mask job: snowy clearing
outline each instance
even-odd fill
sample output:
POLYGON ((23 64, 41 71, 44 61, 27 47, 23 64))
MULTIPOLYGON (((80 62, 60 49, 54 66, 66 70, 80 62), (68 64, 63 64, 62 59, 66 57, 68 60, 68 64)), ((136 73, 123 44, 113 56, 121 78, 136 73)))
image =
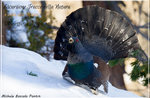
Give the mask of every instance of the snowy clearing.
MULTIPOLYGON (((8 95, 13 96, 20 95, 24 95, 28 96, 23 98, 59 98, 64 98, 68 97, 72 98, 77 98, 98 97, 96 98, 105 97, 136 97, 136 98, 140 96, 138 96, 130 92, 118 89, 114 87, 109 83, 109 91, 107 95, 102 94, 94 95, 88 91, 72 84, 63 79, 61 74, 65 65, 66 62, 53 60, 49 61, 44 58, 38 54, 34 52, 25 49, 19 48, 11 48, 4 46, 0 46, 2 50, 1 56, 2 58, 2 64, 1 68, 2 73, 1 90, 2 90, 1 95, 8 95), (39 97, 31 97, 34 95, 41 96, 39 97), (30 76, 29 73, 33 73, 30 76)), ((102 90, 103 88, 104 87, 99 88, 102 90)))

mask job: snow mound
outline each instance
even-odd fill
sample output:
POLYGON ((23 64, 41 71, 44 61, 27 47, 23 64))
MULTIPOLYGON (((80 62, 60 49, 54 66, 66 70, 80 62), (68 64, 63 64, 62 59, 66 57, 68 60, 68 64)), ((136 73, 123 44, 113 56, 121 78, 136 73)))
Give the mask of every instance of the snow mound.
POLYGON ((105 97, 137 97, 135 98, 140 97, 130 92, 123 90, 118 89, 114 87, 109 83, 109 91, 107 95, 102 94, 94 95, 88 91, 72 84, 63 79, 61 75, 62 72, 66 62, 53 60, 49 61, 44 58, 38 54, 34 52, 25 49, 19 48, 11 48, 4 46, 0 46, 2 50, 1 52, 2 56, 1 55, 2 59, 1 65, 2 63, 1 70, 1 74, 2 78, 1 79, 1 96, 8 95, 16 96, 18 95, 22 96, 24 95, 28 96, 23 98, 32 98, 32 97, 28 97, 33 95, 38 96, 33 98, 57 98, 55 97, 63 98, 70 97, 70 98, 74 97, 76 98, 80 97, 84 98, 91 97, 93 98, 98 97, 96 98, 105 97), (30 76, 29 73, 33 73, 30 76))

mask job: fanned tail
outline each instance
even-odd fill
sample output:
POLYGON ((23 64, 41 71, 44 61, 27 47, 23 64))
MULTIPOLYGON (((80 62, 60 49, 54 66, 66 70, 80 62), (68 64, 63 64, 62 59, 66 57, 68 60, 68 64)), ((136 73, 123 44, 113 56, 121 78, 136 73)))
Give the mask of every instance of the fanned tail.
POLYGON ((73 37, 78 37, 84 47, 92 54, 100 57, 107 62, 109 60, 120 58, 124 58, 128 56, 131 52, 141 48, 138 43, 138 38, 137 40, 136 32, 133 28, 131 24, 129 24, 127 20, 119 14, 116 12, 108 10, 105 9, 97 6, 86 6, 88 7, 81 8, 73 12, 69 15, 61 26, 57 33, 56 39, 55 40, 54 53, 54 58, 58 60, 66 60, 68 55, 68 52, 66 48, 68 41, 69 38, 75 36, 73 37))

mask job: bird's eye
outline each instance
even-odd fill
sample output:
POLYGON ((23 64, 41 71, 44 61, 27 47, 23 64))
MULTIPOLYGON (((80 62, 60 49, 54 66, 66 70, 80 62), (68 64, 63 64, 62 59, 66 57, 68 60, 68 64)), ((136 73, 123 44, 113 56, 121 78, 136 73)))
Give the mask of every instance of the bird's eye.
POLYGON ((73 43, 74 42, 73 38, 69 38, 69 43, 73 43))

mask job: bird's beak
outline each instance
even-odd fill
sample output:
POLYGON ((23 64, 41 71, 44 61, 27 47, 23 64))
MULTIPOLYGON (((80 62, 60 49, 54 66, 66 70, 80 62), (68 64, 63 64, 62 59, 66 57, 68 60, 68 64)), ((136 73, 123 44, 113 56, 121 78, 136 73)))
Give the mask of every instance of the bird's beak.
POLYGON ((70 44, 74 43, 74 39, 71 37, 71 39, 70 37, 68 41, 69 43, 70 44))

